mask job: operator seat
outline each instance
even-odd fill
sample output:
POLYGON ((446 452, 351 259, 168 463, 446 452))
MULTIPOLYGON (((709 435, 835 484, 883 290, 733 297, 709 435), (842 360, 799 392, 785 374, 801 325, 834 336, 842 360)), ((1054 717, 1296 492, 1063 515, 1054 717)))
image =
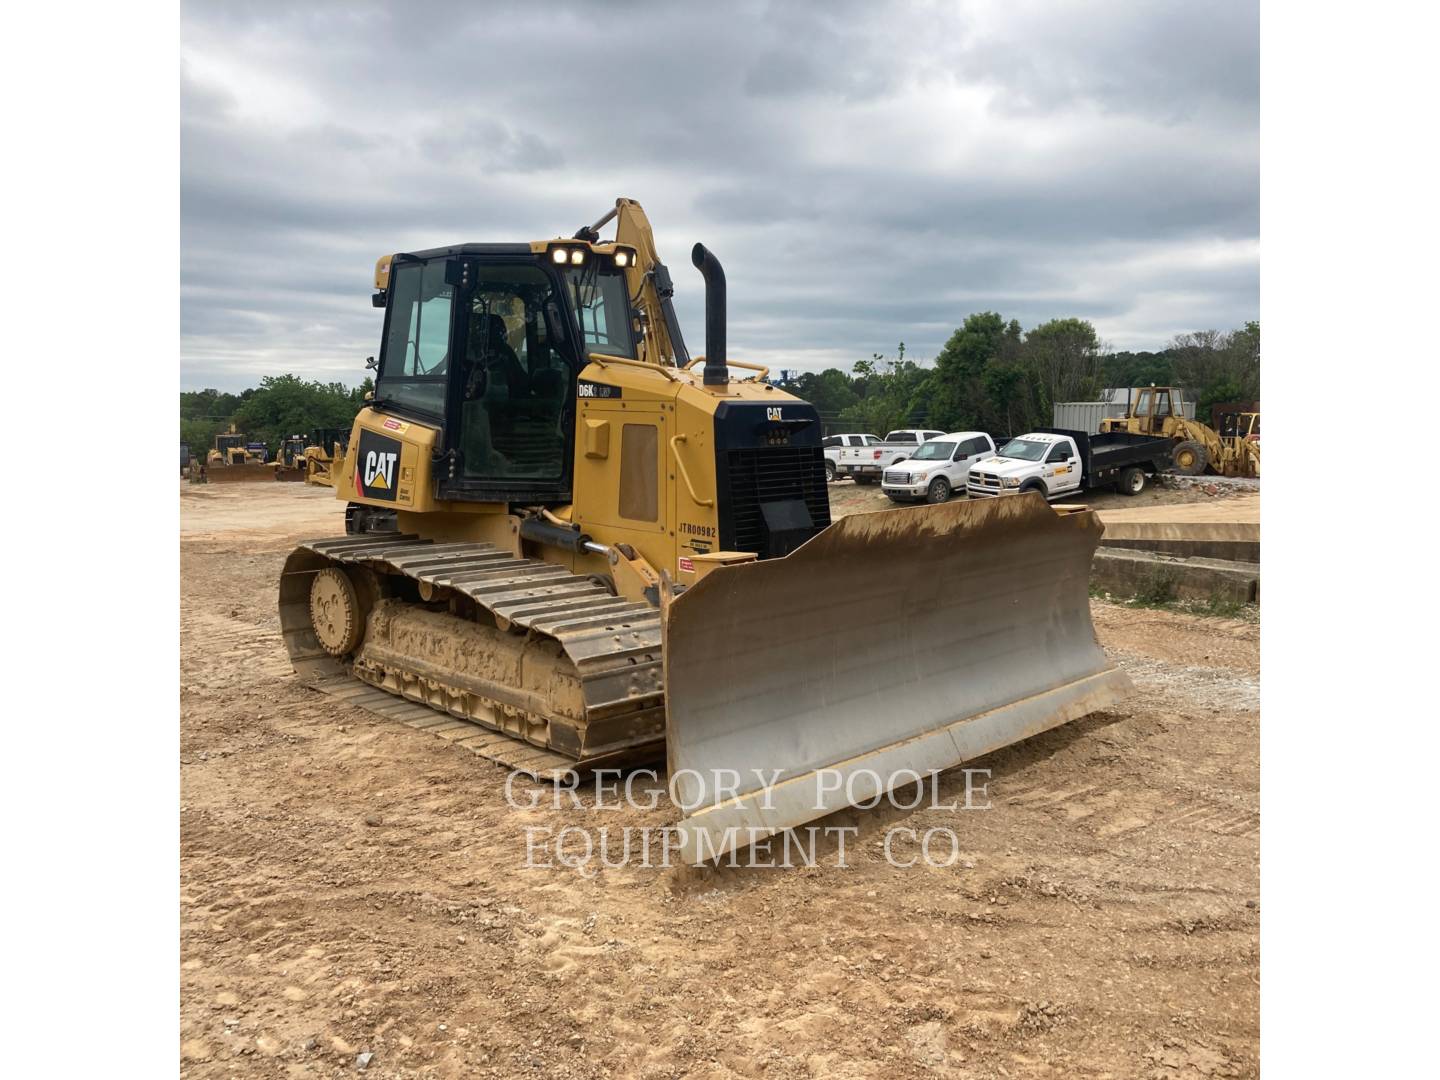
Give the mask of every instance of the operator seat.
POLYGON ((470 370, 466 385, 466 398, 505 396, 513 398, 525 396, 529 389, 529 378, 517 354, 508 342, 506 324, 501 315, 489 314, 472 324, 468 354, 470 370), (499 393, 502 386, 507 394, 499 393))

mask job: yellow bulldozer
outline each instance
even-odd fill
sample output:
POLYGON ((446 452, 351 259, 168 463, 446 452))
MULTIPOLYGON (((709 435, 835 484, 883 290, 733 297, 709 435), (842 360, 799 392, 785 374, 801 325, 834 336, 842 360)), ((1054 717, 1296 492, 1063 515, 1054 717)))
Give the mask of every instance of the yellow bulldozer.
POLYGON ((282 633, 295 670, 305 682, 353 701, 393 702, 387 714, 439 732, 479 755, 540 778, 558 779, 591 769, 665 760, 679 821, 679 852, 690 861, 710 859, 1108 706, 1132 689, 1099 648, 1089 613, 1088 570, 1103 527, 1087 507, 1050 506, 1036 493, 831 518, 817 409, 763 381, 765 369, 727 356, 726 281, 719 259, 699 243, 690 254, 705 283, 705 355, 689 356, 672 301, 674 286, 640 204, 621 198, 610 212, 568 238, 516 243, 467 243, 383 256, 376 265, 374 303, 385 310, 375 392, 357 417, 333 486, 346 507, 347 535, 305 542, 286 559, 278 589, 282 633))
POLYGON ((264 464, 264 451, 248 441, 245 434, 235 432, 233 428, 228 432, 215 435, 215 446, 208 451, 203 462, 191 458, 190 480, 197 483, 220 482, 245 482, 273 479, 271 469, 264 464))
POLYGON ((307 478, 307 439, 301 435, 295 435, 282 440, 274 461, 268 463, 276 481, 301 482, 307 478))
POLYGON ((343 460, 344 450, 348 442, 348 432, 332 428, 319 428, 312 431, 309 444, 304 451, 305 483, 333 488, 334 484, 333 471, 336 463, 343 460))
MULTIPOLYGON (((1179 388, 1151 386, 1139 389, 1123 417, 1101 420, 1100 432, 1116 431, 1161 436, 1173 440, 1172 460, 1176 474, 1191 476, 1200 475, 1208 471, 1225 476, 1259 477, 1260 473, 1259 439, 1251 439, 1242 434, 1222 435, 1208 425, 1185 416, 1183 391, 1179 388)), ((1253 414, 1255 427, 1258 432, 1258 414, 1253 414)))

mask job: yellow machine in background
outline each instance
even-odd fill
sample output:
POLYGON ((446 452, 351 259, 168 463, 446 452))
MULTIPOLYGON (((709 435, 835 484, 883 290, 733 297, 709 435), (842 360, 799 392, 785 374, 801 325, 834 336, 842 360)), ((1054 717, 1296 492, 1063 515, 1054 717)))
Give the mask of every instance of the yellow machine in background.
POLYGON ((190 478, 192 482, 246 482, 273 479, 271 471, 264 463, 263 455, 247 447, 247 436, 233 431, 215 435, 215 446, 207 452, 203 465, 192 458, 190 478))
POLYGON ((611 212, 566 240, 457 245, 384 257, 377 263, 375 305, 386 309, 376 389, 355 423, 333 483, 347 506, 347 535, 304 543, 288 557, 280 582, 281 629, 297 674, 357 701, 355 679, 415 704, 378 694, 378 710, 443 733, 478 754, 542 777, 666 756, 682 820, 681 851, 691 860, 714 856, 1110 705, 1131 688, 1100 650, 1090 621, 1087 572, 1103 527, 1088 509, 1049 506, 1036 494, 831 518, 816 408, 748 374, 766 369, 727 358, 724 270, 699 243, 691 257, 706 282, 705 356, 689 357, 672 303, 673 284, 640 204, 621 198, 611 212), (614 219, 614 241, 598 235, 614 219))
MULTIPOLYGON (((1161 436, 1172 439, 1175 444, 1172 454, 1176 473, 1190 476, 1199 475, 1209 470, 1219 475, 1258 477, 1260 469, 1259 442, 1240 435, 1223 436, 1204 423, 1184 416, 1182 391, 1177 387, 1150 387, 1140 389, 1124 417, 1101 420, 1100 432, 1118 431, 1161 436)), ((1258 429, 1258 414, 1253 414, 1258 429)))
POLYGON ((305 482, 312 485, 334 487, 333 469, 336 463, 343 459, 344 449, 348 443, 348 431, 331 428, 321 428, 312 430, 311 443, 304 451, 305 463, 305 482))
POLYGON ((304 436, 296 435, 283 440, 277 452, 275 460, 269 463, 277 481, 302 482, 306 477, 306 456, 307 444, 304 436))

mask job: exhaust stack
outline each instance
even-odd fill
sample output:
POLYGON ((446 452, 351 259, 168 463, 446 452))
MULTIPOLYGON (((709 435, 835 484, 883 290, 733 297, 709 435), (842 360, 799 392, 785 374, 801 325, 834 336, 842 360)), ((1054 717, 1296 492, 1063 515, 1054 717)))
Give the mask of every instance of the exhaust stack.
POLYGON ((701 272, 706 284, 705 325, 705 362, 703 372, 704 385, 726 385, 729 379, 726 357, 726 283, 723 269, 718 259, 701 244, 696 242, 692 250, 692 263, 701 272))

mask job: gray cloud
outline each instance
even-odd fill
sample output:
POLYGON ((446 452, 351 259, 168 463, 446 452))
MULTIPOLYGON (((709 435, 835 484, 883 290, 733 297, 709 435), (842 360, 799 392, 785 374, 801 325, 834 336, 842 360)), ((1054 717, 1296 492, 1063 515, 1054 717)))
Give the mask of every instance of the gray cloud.
POLYGON ((1057 315, 1087 316, 1116 347, 1157 347, 1184 329, 1236 326, 1258 314, 1258 16, 1255 4, 796 4, 683 5, 636 3, 354 3, 329 5, 186 3, 182 31, 182 385, 240 387, 279 371, 357 381, 378 343, 379 321, 367 298, 377 255, 464 240, 523 240, 570 233, 623 194, 643 201, 678 279, 680 317, 698 338, 703 293, 683 254, 699 238, 724 258, 731 287, 732 347, 738 357, 798 369, 850 363, 905 341, 910 357, 930 357, 967 313, 994 308, 1028 326, 1057 315))

